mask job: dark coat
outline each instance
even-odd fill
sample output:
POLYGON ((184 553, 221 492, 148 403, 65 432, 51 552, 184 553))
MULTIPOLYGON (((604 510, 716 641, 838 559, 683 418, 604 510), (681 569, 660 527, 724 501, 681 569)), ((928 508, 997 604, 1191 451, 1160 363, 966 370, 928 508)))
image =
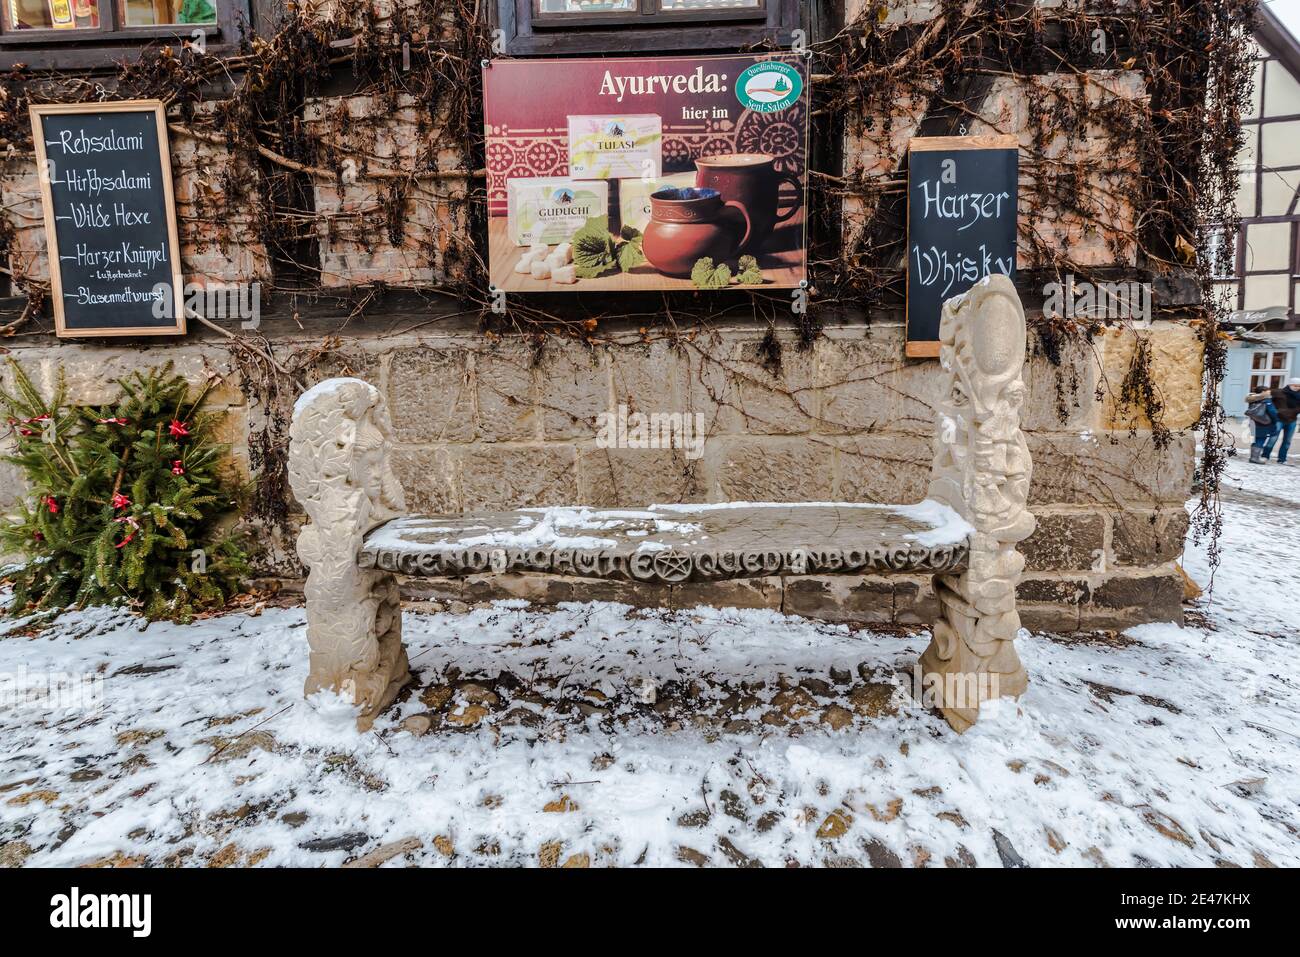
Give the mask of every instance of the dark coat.
POLYGON ((1300 389, 1293 389, 1289 387, 1284 387, 1272 390, 1271 395, 1279 417, 1283 423, 1295 422, 1300 413, 1300 389))

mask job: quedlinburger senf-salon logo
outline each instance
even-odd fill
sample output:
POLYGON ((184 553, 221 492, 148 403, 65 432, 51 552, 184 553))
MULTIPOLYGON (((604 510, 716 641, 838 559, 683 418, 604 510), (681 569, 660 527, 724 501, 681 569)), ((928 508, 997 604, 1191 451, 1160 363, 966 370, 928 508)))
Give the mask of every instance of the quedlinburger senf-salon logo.
POLYGON ((803 81, 798 71, 790 65, 780 62, 771 61, 754 64, 741 72, 737 79, 735 90, 737 98, 743 106, 757 113, 773 113, 789 108, 798 100, 802 91, 803 81))

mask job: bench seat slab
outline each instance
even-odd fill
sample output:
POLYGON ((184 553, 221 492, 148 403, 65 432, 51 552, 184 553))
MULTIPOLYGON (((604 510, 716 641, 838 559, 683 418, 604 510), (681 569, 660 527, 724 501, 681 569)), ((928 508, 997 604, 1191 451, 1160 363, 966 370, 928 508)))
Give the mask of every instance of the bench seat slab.
POLYGON ((814 504, 767 503, 651 506, 645 509, 601 509, 560 507, 446 516, 406 516, 391 521, 369 533, 358 555, 359 566, 415 577, 456 577, 498 573, 543 573, 663 583, 700 582, 771 575, 958 572, 966 568, 971 528, 950 506, 928 501, 909 506, 838 503, 814 504))

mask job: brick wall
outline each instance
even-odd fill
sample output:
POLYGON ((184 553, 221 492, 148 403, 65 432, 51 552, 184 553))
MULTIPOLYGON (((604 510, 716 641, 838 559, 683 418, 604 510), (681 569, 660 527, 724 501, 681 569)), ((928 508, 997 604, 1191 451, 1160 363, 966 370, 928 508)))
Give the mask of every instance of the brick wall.
POLYGON ((337 168, 350 159, 359 174, 353 183, 312 175, 312 183, 322 285, 328 288, 379 282, 398 287, 417 287, 441 283, 446 278, 445 255, 452 238, 467 232, 464 217, 465 180, 410 179, 377 179, 365 177, 367 169, 455 171, 464 162, 461 150, 445 147, 440 136, 445 117, 431 123, 423 119, 417 102, 407 95, 388 105, 371 96, 312 98, 303 113, 307 132, 321 142, 337 168), (400 236, 395 243, 387 228, 375 227, 391 220, 400 236))

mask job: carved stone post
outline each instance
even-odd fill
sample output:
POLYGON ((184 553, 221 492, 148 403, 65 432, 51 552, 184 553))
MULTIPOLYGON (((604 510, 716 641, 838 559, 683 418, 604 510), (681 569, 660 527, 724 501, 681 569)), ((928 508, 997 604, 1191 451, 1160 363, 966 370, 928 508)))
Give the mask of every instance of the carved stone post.
POLYGON ((980 701, 999 696, 1019 696, 1027 686, 1027 676, 1013 644, 1020 625, 1015 591, 1025 564, 1015 545, 1031 534, 1037 521, 1027 509, 1032 463, 1019 419, 1026 388, 1022 377, 1027 329, 1023 309, 1010 278, 996 274, 944 304, 940 330, 940 363, 946 375, 946 391, 938 403, 935 446, 929 497, 950 505, 974 527, 967 570, 960 574, 940 574, 933 581, 940 608, 931 643, 921 657, 923 687, 954 729, 962 733, 978 719, 980 701))
POLYGON ((291 427, 288 469, 291 489, 310 519, 298 537, 297 553, 310 570, 305 586, 310 669, 304 692, 309 695, 323 688, 335 689, 359 705, 358 727, 364 731, 409 679, 408 662, 401 640, 401 612, 397 583, 390 573, 357 567, 357 555, 366 533, 404 511, 404 493, 388 462, 391 428, 384 399, 376 388, 359 379, 341 378, 324 381, 303 395, 296 404, 291 427))

